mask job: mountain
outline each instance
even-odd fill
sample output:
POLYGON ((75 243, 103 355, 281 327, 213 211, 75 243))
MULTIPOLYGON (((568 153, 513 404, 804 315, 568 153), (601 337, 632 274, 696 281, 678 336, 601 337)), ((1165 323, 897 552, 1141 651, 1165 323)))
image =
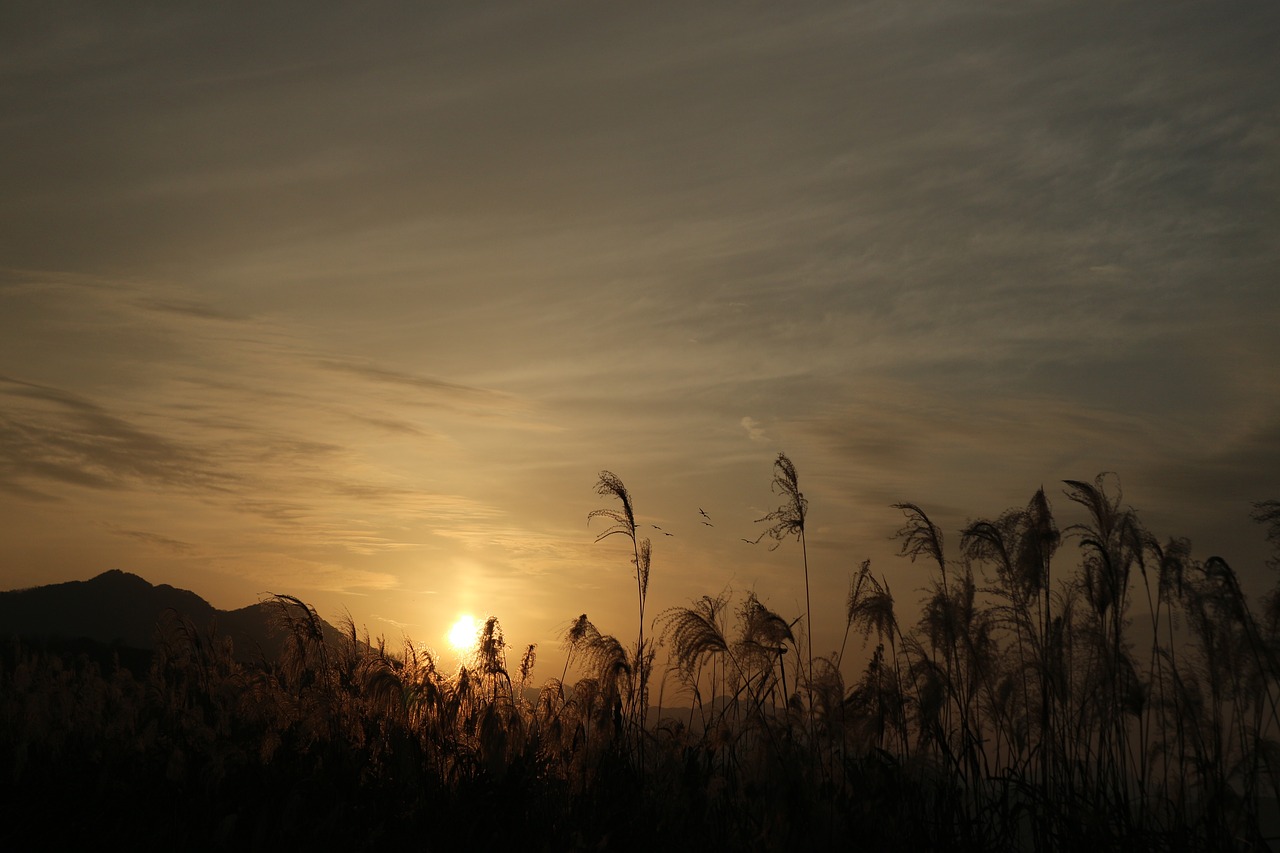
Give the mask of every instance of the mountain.
MULTIPOLYGON (((273 627, 275 608, 264 602, 231 611, 218 610, 194 592, 165 585, 153 585, 137 575, 113 569, 86 581, 74 581, 0 593, 0 637, 14 637, 58 643, 87 640, 98 644, 151 651, 155 649, 157 627, 166 612, 173 611, 186 618, 201 632, 232 638, 237 657, 243 660, 257 659, 260 653, 274 659, 283 644, 279 631, 273 627)), ((326 622, 322 629, 331 641, 340 634, 326 622)))

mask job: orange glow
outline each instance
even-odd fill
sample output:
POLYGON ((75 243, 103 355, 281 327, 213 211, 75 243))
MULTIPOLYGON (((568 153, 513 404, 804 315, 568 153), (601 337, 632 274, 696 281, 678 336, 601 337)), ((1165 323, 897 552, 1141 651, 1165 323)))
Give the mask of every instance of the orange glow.
POLYGON ((447 633, 447 637, 450 647, 459 654, 465 653, 473 649, 476 644, 480 627, 480 623, 470 614, 461 614, 454 623, 447 633))

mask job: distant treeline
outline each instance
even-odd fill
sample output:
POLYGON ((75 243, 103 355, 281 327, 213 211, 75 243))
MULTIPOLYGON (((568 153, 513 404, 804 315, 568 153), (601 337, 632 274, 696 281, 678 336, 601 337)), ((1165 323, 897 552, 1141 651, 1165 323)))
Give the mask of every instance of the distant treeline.
MULTIPOLYGON (((158 647, 145 666, 101 648, 60 648, 12 640, 0 652, 0 849, 64 849, 107 838, 137 849, 356 849, 693 850, 1265 850, 1277 841, 1276 801, 1280 790, 1280 593, 1252 608, 1225 559, 1194 557, 1189 542, 1148 533, 1109 477, 1063 484, 1084 520, 1060 529, 1043 490, 1022 507, 965 526, 953 553, 920 505, 902 503, 901 554, 935 567, 917 624, 900 625, 887 577, 865 561, 849 581, 844 647, 830 657, 814 656, 807 640, 808 614, 777 614, 755 597, 706 596, 651 618, 644 613, 649 581, 664 571, 637 530, 631 497, 618 476, 602 471, 597 491, 610 502, 592 515, 631 543, 638 618, 634 643, 601 631, 583 614, 563 636, 568 659, 559 678, 534 678, 535 649, 511 650, 496 619, 489 619, 466 666, 448 673, 410 639, 394 650, 345 624, 335 640, 310 606, 288 595, 269 599, 283 643, 279 657, 246 664, 227 641, 174 614, 160 625, 158 647), (651 689, 687 697, 686 712, 656 722, 648 714, 651 689), (840 674, 848 646, 866 646, 868 663, 852 685, 840 674), (1073 537, 1075 564, 1061 566, 1057 551, 1073 537)), ((775 543, 798 542, 797 571, 806 577, 805 524, 808 506, 791 460, 779 455, 773 485, 782 503, 762 521, 775 543)), ((1262 501, 1254 516, 1280 555, 1280 501, 1262 501)))

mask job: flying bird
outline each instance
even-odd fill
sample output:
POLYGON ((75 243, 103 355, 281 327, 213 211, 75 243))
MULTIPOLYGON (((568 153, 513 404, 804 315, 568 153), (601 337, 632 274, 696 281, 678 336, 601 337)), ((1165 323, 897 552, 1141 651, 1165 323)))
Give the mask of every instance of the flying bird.
POLYGON ((709 515, 701 508, 699 508, 699 513, 705 518, 709 520, 709 515))
POLYGON ((715 526, 711 523, 707 521, 702 521, 702 524, 709 527, 713 527, 715 526))

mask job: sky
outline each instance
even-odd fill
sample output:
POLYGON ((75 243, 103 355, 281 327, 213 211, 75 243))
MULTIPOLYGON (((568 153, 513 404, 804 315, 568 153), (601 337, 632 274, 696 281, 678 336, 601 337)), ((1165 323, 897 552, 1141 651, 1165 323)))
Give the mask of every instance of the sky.
POLYGON ((1253 502, 1280 497, 1280 13, 1275 2, 687 2, 53 3, 18 0, 0 5, 0 589, 86 579, 114 567, 193 591, 229 610, 284 591, 378 635, 439 647, 457 614, 497 615, 512 646, 538 643, 540 677, 559 676, 560 634, 579 613, 625 640, 638 628, 630 547, 587 513, 618 504, 594 492, 602 469, 623 479, 654 551, 647 618, 699 596, 751 593, 790 619, 805 612, 799 545, 752 544, 780 499, 769 490, 776 456, 788 454, 805 495, 815 654, 839 646, 848 581, 865 558, 887 580, 907 623, 929 576, 897 553, 898 502, 917 502, 945 532, 952 558, 965 523, 1023 505, 1043 485, 1062 528, 1083 519, 1061 484, 1106 473, 1156 536, 1190 536, 1197 556, 1224 556, 1256 597, 1273 585, 1263 530, 1248 518, 1253 502))

